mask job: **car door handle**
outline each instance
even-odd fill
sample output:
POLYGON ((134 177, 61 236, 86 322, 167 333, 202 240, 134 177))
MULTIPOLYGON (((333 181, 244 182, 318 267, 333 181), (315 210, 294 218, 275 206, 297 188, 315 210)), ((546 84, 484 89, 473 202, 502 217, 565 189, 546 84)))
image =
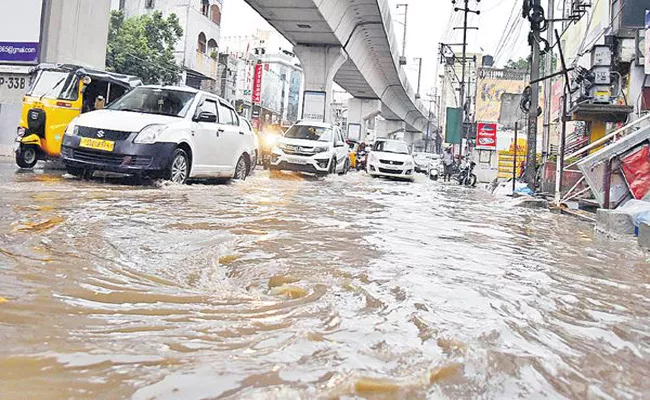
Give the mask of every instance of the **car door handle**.
POLYGON ((217 137, 219 137, 219 135, 224 133, 224 129, 218 129, 217 132, 217 137))
POLYGON ((244 135, 246 133, 242 131, 239 131, 240 136, 241 135, 244 135))

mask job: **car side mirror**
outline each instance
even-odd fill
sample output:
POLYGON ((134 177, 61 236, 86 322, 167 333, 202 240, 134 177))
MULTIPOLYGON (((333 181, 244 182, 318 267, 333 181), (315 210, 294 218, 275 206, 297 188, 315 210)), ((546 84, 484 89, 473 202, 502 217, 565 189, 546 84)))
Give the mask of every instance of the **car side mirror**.
POLYGON ((217 117, 215 114, 208 111, 202 111, 195 117, 195 121, 200 122, 205 122, 212 123, 217 122, 217 117))

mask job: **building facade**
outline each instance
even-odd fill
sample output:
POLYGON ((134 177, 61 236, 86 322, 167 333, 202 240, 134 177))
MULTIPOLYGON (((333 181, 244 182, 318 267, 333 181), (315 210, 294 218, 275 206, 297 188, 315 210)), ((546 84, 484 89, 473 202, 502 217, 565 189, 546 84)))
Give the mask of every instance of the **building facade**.
POLYGON ((166 17, 172 14, 176 14, 183 29, 183 36, 177 43, 175 47, 175 55, 179 63, 184 68, 180 83, 217 93, 220 89, 221 84, 219 74, 220 31, 223 0, 112 0, 111 6, 113 10, 122 10, 127 18, 148 14, 158 10, 166 17))
POLYGON ((300 115, 301 95, 303 83, 303 72, 298 59, 292 51, 293 47, 278 32, 266 30, 258 30, 254 35, 223 37, 223 50, 228 53, 229 57, 236 60, 236 69, 234 82, 236 97, 236 105, 241 114, 251 119, 256 129, 262 129, 269 124, 288 126, 297 121, 300 115))

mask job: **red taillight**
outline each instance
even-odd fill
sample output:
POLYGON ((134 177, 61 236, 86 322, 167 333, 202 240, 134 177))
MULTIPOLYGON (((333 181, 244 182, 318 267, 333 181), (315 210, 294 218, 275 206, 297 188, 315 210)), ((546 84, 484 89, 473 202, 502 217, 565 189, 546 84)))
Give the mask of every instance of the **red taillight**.
POLYGON ((55 104, 60 107, 71 108, 72 106, 71 104, 66 102, 59 101, 55 104))

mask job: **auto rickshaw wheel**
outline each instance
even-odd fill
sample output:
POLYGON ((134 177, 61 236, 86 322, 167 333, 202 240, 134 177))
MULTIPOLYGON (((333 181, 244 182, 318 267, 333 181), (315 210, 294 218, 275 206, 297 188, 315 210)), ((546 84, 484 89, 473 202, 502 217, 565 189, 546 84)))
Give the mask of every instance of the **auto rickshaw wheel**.
POLYGON ((15 160, 17 164, 20 168, 33 168, 38 160, 38 152, 36 146, 32 145, 20 145, 20 148, 16 152, 15 156, 15 160))

